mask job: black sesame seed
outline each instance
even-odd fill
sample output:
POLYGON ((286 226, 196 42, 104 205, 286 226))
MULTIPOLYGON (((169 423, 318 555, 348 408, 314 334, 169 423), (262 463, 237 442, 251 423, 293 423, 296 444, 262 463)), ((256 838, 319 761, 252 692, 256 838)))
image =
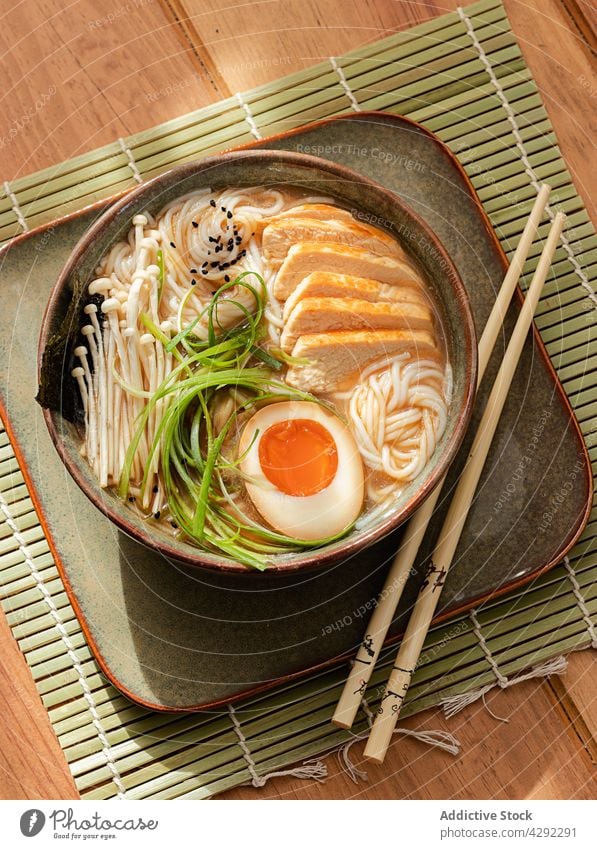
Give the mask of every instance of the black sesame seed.
POLYGON ((226 207, 224 206, 222 206, 221 209, 222 212, 226 212, 226 207))
POLYGON ((178 524, 176 522, 172 521, 170 523, 173 528, 176 529, 178 528, 178 524))
POLYGON ((129 496, 128 501, 132 503, 135 502, 135 497, 131 496, 129 496))
POLYGON ((232 219, 232 212, 228 211, 227 213, 227 217, 228 219, 232 219))
POLYGON ((161 514, 159 510, 154 514, 154 519, 159 520, 161 514))
POLYGON ((219 264, 216 260, 215 262, 211 262, 210 265, 213 269, 214 268, 218 267, 219 264))
POLYGON ((207 260, 206 262, 205 260, 202 264, 202 268, 206 267, 208 264, 207 260))
POLYGON ((210 202, 210 206, 214 208, 216 207, 216 203, 214 199, 211 199, 210 202))
POLYGON ((171 240, 170 245, 171 247, 175 249, 176 248, 176 244, 172 241, 171 240))
POLYGON ((225 282, 230 282, 230 277, 229 275, 225 275, 224 278, 225 282))
POLYGON ((199 226, 198 222, 194 221, 192 221, 192 225, 194 228, 198 228, 199 226))
POLYGON ((236 244, 239 245, 241 244, 242 240, 243 239, 239 236, 236 236, 235 241, 236 244))
POLYGON ((156 484, 153 488, 153 493, 156 494, 158 493, 159 489, 159 488, 156 484))
POLYGON ((208 270, 202 267, 201 272, 203 275, 207 275, 208 274, 208 270))
POLYGON ((191 267, 190 272, 191 274, 195 274, 198 273, 197 270, 198 269, 192 268, 191 267))
POLYGON ((194 279, 191 280, 191 285, 194 286, 196 285, 197 281, 194 279))

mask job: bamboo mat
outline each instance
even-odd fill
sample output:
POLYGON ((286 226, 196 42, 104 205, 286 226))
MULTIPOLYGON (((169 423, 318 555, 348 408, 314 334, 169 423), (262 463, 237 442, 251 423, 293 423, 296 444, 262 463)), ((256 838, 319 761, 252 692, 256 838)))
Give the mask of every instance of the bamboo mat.
MULTIPOLYGON (((0 241, 123 190, 174 165, 342 112, 376 109, 407 115, 431 129, 459 155, 507 252, 517 241, 541 179, 553 185, 552 208, 567 212, 569 227, 555 258, 555 279, 547 285, 536 322, 578 417, 593 463, 597 465, 597 387, 594 283, 597 267, 597 238, 560 155, 553 130, 500 2, 487 0, 183 117, 6 185, 0 200, 0 241)), ((151 713, 130 703, 102 678, 67 599, 5 430, 0 427, 0 601, 24 655, 83 798, 204 798, 247 781, 260 785, 266 775, 345 743, 351 737, 328 723, 347 668, 338 667, 247 700, 233 711, 187 715, 151 713)), ((407 716, 463 693, 472 699, 491 685, 513 683, 531 668, 576 649, 597 644, 597 515, 594 510, 582 537, 564 563, 528 586, 431 630, 403 712, 407 716)), ((375 674, 367 698, 373 708, 389 670, 394 650, 389 650, 375 674)), ((367 705, 354 731, 367 727, 367 705)), ((524 268, 528 277, 539 258, 534 254, 524 268)))

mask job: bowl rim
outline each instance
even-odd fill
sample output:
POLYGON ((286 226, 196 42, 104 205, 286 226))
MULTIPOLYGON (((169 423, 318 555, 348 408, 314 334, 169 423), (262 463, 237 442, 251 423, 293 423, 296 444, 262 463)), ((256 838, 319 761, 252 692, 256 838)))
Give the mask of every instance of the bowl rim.
POLYGON ((52 442, 71 477, 94 506, 129 537, 170 559, 197 569, 205 569, 218 573, 268 575, 292 574, 338 563, 377 542, 405 523, 442 480, 456 456, 466 433, 473 411, 477 373, 477 340, 469 298, 459 273, 451 257, 429 225, 399 196, 379 183, 346 166, 308 154, 282 150, 241 148, 176 166, 133 188, 108 207, 86 230, 74 247, 56 279, 44 311, 39 334, 37 362, 38 382, 41 371, 42 355, 50 335, 50 327, 59 304, 63 291, 82 256, 93 243, 96 236, 128 206, 144 195, 153 195, 155 189, 179 176, 183 178, 198 174, 226 161, 269 161, 316 169, 340 180, 358 182, 372 189, 400 208, 428 238, 439 256, 462 319, 461 328, 465 359, 465 394, 452 434, 434 468, 425 481, 399 510, 352 539, 349 535, 331 550, 326 546, 292 554, 292 560, 272 559, 264 570, 258 570, 211 552, 205 552, 188 544, 188 550, 179 550, 165 538, 156 538, 149 524, 147 531, 137 527, 100 495, 101 489, 89 485, 61 437, 55 420, 60 412, 44 408, 42 412, 52 442))

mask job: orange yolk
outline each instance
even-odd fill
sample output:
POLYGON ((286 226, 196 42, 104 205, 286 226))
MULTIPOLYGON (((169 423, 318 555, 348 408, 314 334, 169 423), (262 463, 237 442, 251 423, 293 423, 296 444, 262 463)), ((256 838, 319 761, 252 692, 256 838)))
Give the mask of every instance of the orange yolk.
POLYGON ((293 419, 279 422, 271 426, 263 433, 259 445, 259 457, 261 468, 270 482, 283 493, 293 496, 305 496, 314 495, 328 486, 335 477, 338 465, 338 457, 335 441, 327 429, 318 422, 307 419, 293 419))

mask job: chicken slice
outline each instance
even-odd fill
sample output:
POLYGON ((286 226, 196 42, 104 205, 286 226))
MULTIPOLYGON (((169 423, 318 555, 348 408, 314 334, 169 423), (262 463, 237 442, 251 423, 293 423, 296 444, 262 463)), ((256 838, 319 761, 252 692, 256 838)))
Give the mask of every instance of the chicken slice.
POLYGON ((405 261, 394 257, 380 256, 363 248, 334 243, 304 242, 291 247, 276 276, 274 283, 274 294, 280 300, 286 300, 302 280, 309 274, 319 271, 333 272, 358 277, 370 278, 386 284, 422 287, 422 282, 416 270, 405 261))
POLYGON ((291 312, 284 326, 280 342, 283 350, 291 352, 299 337, 308 334, 350 330, 424 330, 433 334, 433 319, 429 306, 409 303, 392 303, 372 302, 351 298, 315 298, 302 299, 291 312))
POLYGON ((344 331, 304 335, 299 338, 292 351, 293 358, 309 360, 306 365, 293 365, 288 371, 285 379, 288 384, 301 390, 317 393, 326 393, 347 389, 357 380, 360 373, 371 364, 406 352, 414 359, 431 359, 438 362, 442 360, 442 354, 435 344, 433 336, 426 331, 390 330, 372 331, 344 331))

